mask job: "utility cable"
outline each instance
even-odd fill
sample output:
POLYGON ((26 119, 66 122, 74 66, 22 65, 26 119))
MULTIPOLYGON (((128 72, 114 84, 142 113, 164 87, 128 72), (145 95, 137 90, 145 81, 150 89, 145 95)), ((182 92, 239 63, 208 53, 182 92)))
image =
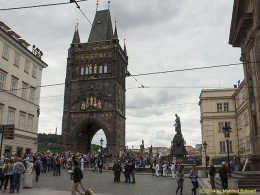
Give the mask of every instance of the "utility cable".
MULTIPOLYGON (((0 9, 0 11, 4 11, 17 10, 23 9, 36 8, 42 7, 53 6, 68 4, 73 3, 71 2, 63 2, 65 3, 60 3, 48 4, 38 5, 28 6, 18 7, 8 8, 4 8, 0 9)), ((79 2, 88 1, 86 0, 77 0, 79 1, 75 1, 75 3, 79 2)))
MULTIPOLYGON (((192 68, 180 69, 167 71, 155 72, 147 73, 132 75, 133 76, 144 76, 158 74, 163 74, 167 73, 180 72, 186 71, 197 70, 205 69, 214 68, 227 67, 232 66, 243 65, 242 61, 241 63, 230 64, 220 65, 210 66, 198 67, 192 68)), ((250 63, 257 63, 255 62, 247 62, 250 63)))
MULTIPOLYGON (((139 76, 154 75, 164 73, 168 73, 179 72, 195 70, 207 69, 214 68, 224 67, 231 66, 240 65, 244 63, 237 63, 235 64, 219 65, 215 65, 211 66, 201 67, 189 68, 185 69, 173 70, 161 72, 157 72, 149 73, 139 74, 133 75, 128 72, 126 76, 126 78, 130 76, 132 76, 134 79, 134 76, 139 76)), ((37 86, 34 88, 52 87, 53 86, 63 85, 66 83, 55 83, 57 84, 52 84, 37 86)), ((12 90, 0 90, 0 94, 2 92, 7 92, 12 90)), ((149 88, 144 86, 140 83, 140 82, 136 81, 141 85, 141 88, 149 88)), ((14 89, 16 90, 29 89, 27 88, 17 88, 19 89, 14 89)), ((255 62, 247 62, 250 63, 257 63, 257 61, 255 62)))

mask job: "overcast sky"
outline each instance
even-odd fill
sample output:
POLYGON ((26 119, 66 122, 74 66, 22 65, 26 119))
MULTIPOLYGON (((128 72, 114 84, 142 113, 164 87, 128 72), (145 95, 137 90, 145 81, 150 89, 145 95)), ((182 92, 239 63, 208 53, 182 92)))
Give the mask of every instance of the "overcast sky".
MULTIPOLYGON (((178 70, 193 68, 239 63, 240 49, 231 47, 228 43, 233 3, 231 0, 143 0, 111 0, 110 9, 113 21, 117 20, 117 28, 121 46, 123 46, 125 38, 129 60, 128 70, 133 75, 145 73, 178 70)), ((209 88, 231 88, 244 78, 242 65, 225 67, 142 76, 130 77, 126 78, 126 146, 138 148, 143 138, 146 147, 152 145, 169 147, 175 133, 174 126, 176 113, 180 116, 182 127, 182 132, 187 145, 195 146, 201 142, 200 110, 198 104, 201 90, 209 88), (142 84, 146 88, 139 88, 142 84)), ((91 25, 75 4, 7 11, 0 11, 0 19, 19 35, 32 45, 36 45, 44 54, 42 58, 49 66, 43 71, 42 85, 64 83, 65 78, 67 53, 74 34, 75 24, 78 18, 81 42, 87 42, 90 31, 91 25)), ((51 87, 41 88, 41 114, 39 120, 39 133, 55 133, 56 125, 60 135, 62 124, 64 85, 51 87)), ((26 0, 1 1, 1 9, 5 8, 63 2, 69 2, 69 0, 44 0, 40 1, 26 0)), ((93 22, 96 9, 96 0, 89 0, 78 4, 89 20, 93 22)), ((108 9, 108 0, 100 0, 98 10, 108 9)), ((104 133, 99 131, 92 142, 98 144, 101 137, 105 139, 104 133)))

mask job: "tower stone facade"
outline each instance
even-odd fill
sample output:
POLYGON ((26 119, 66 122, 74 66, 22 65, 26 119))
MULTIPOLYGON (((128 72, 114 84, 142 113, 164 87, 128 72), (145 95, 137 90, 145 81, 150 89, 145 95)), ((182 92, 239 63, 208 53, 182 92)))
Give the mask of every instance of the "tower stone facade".
POLYGON ((106 137, 108 154, 115 156, 119 156, 124 152, 125 148, 125 79, 127 71, 128 59, 126 47, 122 49, 119 43, 116 25, 113 33, 110 13, 109 9, 96 12, 92 28, 87 43, 81 43, 78 28, 76 27, 72 43, 68 51, 67 68, 65 83, 64 102, 63 119, 62 125, 63 147, 64 151, 80 151, 86 153, 90 151, 91 147, 91 142, 95 134, 101 129, 104 131, 106 137))

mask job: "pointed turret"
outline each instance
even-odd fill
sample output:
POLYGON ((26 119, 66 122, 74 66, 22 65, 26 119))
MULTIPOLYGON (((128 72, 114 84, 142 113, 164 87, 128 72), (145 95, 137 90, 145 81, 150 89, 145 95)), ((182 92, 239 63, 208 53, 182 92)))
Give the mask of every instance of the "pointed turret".
POLYGON ((113 31, 111 19, 110 12, 109 10, 100 10, 102 11, 97 11, 95 16, 94 20, 89 37, 88 42, 98 42, 108 40, 112 40, 113 38, 113 31))
POLYGON ((114 39, 118 39, 117 27, 116 26, 116 20, 115 22, 115 28, 113 37, 114 39))
POLYGON ((80 40, 80 38, 78 30, 78 22, 76 26, 75 25, 75 30, 72 42, 72 44, 77 44, 81 43, 80 40))
POLYGON ((125 40, 124 38, 124 51, 127 56, 127 54, 126 45, 125 40))

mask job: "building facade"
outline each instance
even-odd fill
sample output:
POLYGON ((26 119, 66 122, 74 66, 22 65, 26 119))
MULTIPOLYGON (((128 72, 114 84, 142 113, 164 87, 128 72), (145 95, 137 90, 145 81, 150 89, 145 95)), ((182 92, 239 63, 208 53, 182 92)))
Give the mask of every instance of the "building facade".
POLYGON ((250 140, 250 133, 249 118, 249 114, 248 116, 249 110, 247 102, 247 99, 248 101, 245 82, 244 80, 241 84, 239 84, 238 88, 233 95, 235 101, 236 107, 236 117, 238 141, 238 155, 242 163, 248 158, 252 155, 252 148, 250 140))
POLYGON ((233 10, 231 24, 230 34, 229 39, 229 43, 234 47, 241 47, 241 56, 240 60, 243 62, 246 90, 248 97, 247 103, 249 111, 248 113, 249 117, 249 123, 250 135, 249 141, 251 145, 252 154, 250 158, 252 170, 260 170, 260 0, 234 0, 233 10))
POLYGON ((128 58, 127 56, 126 47, 122 48, 119 43, 116 25, 113 32, 110 13, 109 9, 96 12, 92 28, 87 43, 81 43, 78 28, 76 27, 72 43, 68 53, 67 69, 65 83, 64 105, 62 126, 63 148, 66 151, 80 151, 86 153, 90 152, 92 139, 97 132, 102 129, 106 135, 108 154, 115 156, 121 156, 125 151, 125 80, 127 73, 128 58))
POLYGON ((15 125, 14 138, 9 140, 3 139, 2 149, 1 154, 5 153, 16 154, 21 157, 25 153, 37 152, 38 123, 40 111, 39 102, 40 104, 40 90, 42 75, 42 70, 48 66, 40 59, 42 54, 37 52, 31 52, 28 48, 29 44, 2 22, 0 22, 0 101, 0 125, 15 125))
MULTIPOLYGON (((206 155, 209 156, 210 160, 216 158, 227 157, 227 144, 222 129, 226 121, 231 128, 229 147, 230 156, 237 156, 238 148, 237 130, 236 113, 236 108, 235 101, 233 95, 237 89, 235 88, 229 88, 227 89, 205 89, 201 91, 199 104, 200 108, 201 118, 200 116, 202 139, 202 143, 206 142, 207 144, 206 155)), ((206 164, 205 163, 205 154, 206 153, 202 152, 202 163, 206 164)))

